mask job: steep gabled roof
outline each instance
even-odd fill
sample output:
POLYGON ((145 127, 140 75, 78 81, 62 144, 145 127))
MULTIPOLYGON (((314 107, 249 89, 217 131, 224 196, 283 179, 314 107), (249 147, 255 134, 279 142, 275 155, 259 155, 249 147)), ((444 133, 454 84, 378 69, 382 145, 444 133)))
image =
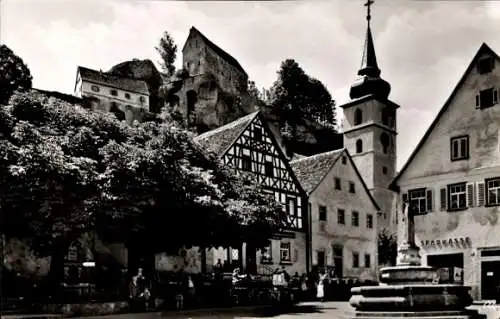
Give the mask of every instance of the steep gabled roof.
POLYGON ((344 149, 340 149, 332 151, 318 154, 291 161, 290 164, 304 190, 310 195, 319 185, 328 173, 333 167, 335 163, 342 153, 344 149))
POLYGON ((308 195, 312 194, 322 182, 341 157, 342 155, 346 155, 357 176, 375 208, 380 211, 380 208, 369 190, 347 149, 343 148, 338 150, 322 153, 289 162, 293 171, 302 187, 308 195))
POLYGON ((224 155, 226 151, 236 140, 259 113, 259 111, 257 111, 242 117, 232 122, 213 130, 203 133, 194 139, 204 147, 212 151, 220 157, 224 155))
POLYGON ((79 73, 82 79, 82 80, 115 88, 141 94, 149 95, 149 92, 147 84, 145 81, 122 77, 117 76, 87 68, 86 67, 78 66, 77 70, 77 74, 79 73))
POLYGON ((209 47, 216 52, 216 54, 220 56, 222 58, 227 62, 232 65, 246 75, 248 75, 247 74, 243 68, 235 58, 211 41, 197 29, 193 26, 190 30, 189 35, 186 41, 182 50, 183 52, 186 46, 186 45, 191 37, 196 34, 200 36, 206 44, 209 47))
POLYGON ((408 159, 403 167, 389 185, 389 189, 396 191, 399 191, 398 180, 404 173, 420 150, 423 146, 438 123, 443 115, 448 109, 455 96, 464 83, 475 64, 474 62, 478 59, 479 56, 485 53, 492 54, 498 61, 500 58, 486 43, 482 43, 479 49, 473 58, 457 84, 439 112, 436 117, 427 130, 408 159))

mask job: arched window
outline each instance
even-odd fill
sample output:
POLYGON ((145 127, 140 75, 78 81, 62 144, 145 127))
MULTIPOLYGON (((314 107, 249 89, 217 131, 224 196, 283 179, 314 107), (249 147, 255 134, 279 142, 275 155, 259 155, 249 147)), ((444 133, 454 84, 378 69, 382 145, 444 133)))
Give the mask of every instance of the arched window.
POLYGON ((197 95, 195 91, 191 90, 186 93, 187 103, 187 115, 188 117, 194 113, 195 109, 195 105, 197 101, 197 95))
POLYGON ((382 116, 382 124, 388 126, 390 125, 390 113, 388 109, 386 108, 385 107, 382 111, 381 118, 382 116))
POLYGON ((361 139, 358 139, 356 142, 356 153, 361 153, 363 150, 363 144, 361 139))
POLYGON ((381 134, 380 138, 380 142, 381 142, 384 154, 386 154, 388 150, 389 144, 389 138, 388 134, 384 132, 384 133, 381 134))
POLYGON ((358 125, 362 123, 362 111, 360 109, 356 109, 354 115, 354 125, 358 125))
POLYGON ((125 120, 125 113, 119 109, 118 104, 115 102, 111 102, 111 105, 110 112, 114 114, 118 120, 123 121, 121 120, 125 120))

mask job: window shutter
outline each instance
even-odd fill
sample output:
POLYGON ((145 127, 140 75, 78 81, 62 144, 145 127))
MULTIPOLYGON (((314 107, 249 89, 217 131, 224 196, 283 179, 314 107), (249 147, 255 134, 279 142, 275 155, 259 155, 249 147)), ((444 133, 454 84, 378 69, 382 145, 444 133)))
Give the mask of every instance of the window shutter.
POLYGON ((480 96, 478 95, 476 95, 476 108, 480 108, 480 96))
POLYGON ((433 191, 432 189, 428 189, 426 192, 426 200, 427 210, 428 212, 432 212, 433 210, 433 191))
POLYGON ((473 207, 474 205, 474 184, 472 183, 468 183, 466 187, 467 205, 469 207, 473 207))
POLYGON ((498 91, 499 90, 495 89, 493 91, 493 104, 497 104, 498 102, 498 91))
POLYGON ((447 209, 447 192, 446 188, 441 188, 440 191, 440 207, 441 211, 446 211, 447 209))
POLYGON ((477 206, 484 206, 485 202, 485 183, 483 182, 478 182, 477 185, 477 206))

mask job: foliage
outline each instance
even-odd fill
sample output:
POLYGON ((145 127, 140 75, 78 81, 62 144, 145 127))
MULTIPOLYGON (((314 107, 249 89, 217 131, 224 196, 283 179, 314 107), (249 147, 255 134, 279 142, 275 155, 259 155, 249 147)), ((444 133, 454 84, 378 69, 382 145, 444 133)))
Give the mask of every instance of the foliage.
POLYGON ((288 59, 282 62, 278 75, 278 79, 274 83, 271 89, 271 95, 270 102, 272 106, 281 110, 286 118, 298 117, 308 118, 317 122, 333 127, 336 125, 335 102, 322 82, 307 75, 297 62, 291 59, 288 59))
POLYGON ((30 239, 39 254, 51 254, 56 244, 66 243, 89 231, 96 231, 100 238, 111 241, 139 241, 153 251, 177 251, 180 247, 194 245, 216 246, 223 245, 235 245, 242 240, 254 240, 263 245, 280 226, 281 208, 270 198, 264 197, 254 184, 238 178, 229 172, 211 155, 207 155, 193 139, 190 133, 178 128, 166 117, 160 120, 129 126, 112 115, 89 111, 72 104, 34 92, 15 93, 8 105, 0 108, 0 133, 3 138, 0 142, 0 201, 6 237, 30 239))
POLYGON ((255 82, 250 80, 248 82, 248 87, 247 92, 248 90, 249 95, 257 101, 263 101, 263 95, 256 86, 255 82))
POLYGON ((397 238, 395 234, 390 233, 385 229, 378 234, 378 248, 379 264, 392 265, 396 265, 397 251, 397 238))
POLYGON ((21 58, 14 54, 14 52, 3 43, 0 47, 0 104, 6 104, 15 90, 26 90, 32 88, 32 77, 30 71, 21 58))
POLYGON ((159 46, 155 47, 156 51, 160 54, 161 59, 160 64, 163 71, 166 72, 167 76, 171 76, 175 73, 175 68, 174 64, 176 59, 177 51, 177 46, 173 39, 167 31, 164 31, 162 38, 159 41, 159 46))

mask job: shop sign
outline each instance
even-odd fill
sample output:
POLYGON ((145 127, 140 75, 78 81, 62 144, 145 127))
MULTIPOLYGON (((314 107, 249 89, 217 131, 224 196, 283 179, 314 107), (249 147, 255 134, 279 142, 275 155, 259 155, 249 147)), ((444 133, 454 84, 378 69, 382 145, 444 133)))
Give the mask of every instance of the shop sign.
POLYGON ((470 247, 472 243, 470 237, 461 237, 457 238, 442 239, 434 240, 421 240, 421 247, 425 249, 431 248, 435 248, 439 249, 444 248, 470 248, 470 247))

